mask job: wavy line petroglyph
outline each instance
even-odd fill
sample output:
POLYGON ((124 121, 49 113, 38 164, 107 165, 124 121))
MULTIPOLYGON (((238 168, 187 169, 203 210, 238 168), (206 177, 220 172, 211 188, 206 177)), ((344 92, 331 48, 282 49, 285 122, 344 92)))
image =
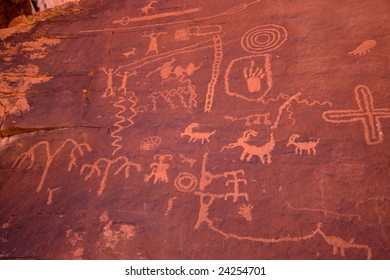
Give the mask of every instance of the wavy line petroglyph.
POLYGON ((115 130, 110 134, 114 141, 110 144, 115 148, 112 155, 115 155, 119 150, 123 148, 122 144, 119 143, 123 140, 123 137, 119 135, 123 130, 135 124, 134 119, 138 114, 138 110, 136 106, 137 106, 138 99, 134 93, 135 92, 124 93, 124 96, 119 97, 117 101, 112 105, 115 107, 121 109, 114 115, 117 120, 114 124, 115 130), (130 112, 129 115, 125 117, 124 115, 126 112, 130 112))
POLYGON ((187 126, 183 133, 180 135, 182 138, 186 136, 190 137, 189 141, 188 139, 188 143, 192 142, 194 143, 199 140, 200 142, 201 140, 201 144, 204 144, 205 140, 206 142, 210 142, 210 137, 216 133, 216 130, 214 130, 210 132, 203 132, 193 131, 194 129, 199 127, 201 125, 198 123, 191 123, 191 124, 187 126))
POLYGON ((171 161, 173 158, 173 156, 169 154, 158 154, 154 156, 155 161, 158 161, 151 164, 150 165, 150 166, 152 170, 150 174, 145 176, 144 179, 145 182, 149 182, 154 176, 154 184, 161 183, 165 183, 169 182, 169 178, 167 172, 170 166, 171 165, 165 161, 171 161))
POLYGON ((355 99, 358 106, 358 110, 332 110, 324 112, 322 116, 324 120, 329 122, 338 124, 348 122, 354 122, 358 121, 363 123, 364 133, 365 140, 368 145, 373 145, 381 143, 384 141, 384 135, 382 129, 382 125, 381 120, 385 118, 390 118, 390 109, 386 108, 378 109, 374 108, 374 99, 371 90, 367 86, 363 85, 359 85, 355 87, 355 99))
POLYGON ((46 161, 45 165, 44 170, 39 183, 36 189, 37 193, 41 191, 47 178, 48 172, 54 160, 60 153, 65 147, 69 143, 74 147, 71 149, 70 156, 71 160, 68 165, 68 171, 71 171, 73 167, 77 167, 76 160, 77 162, 76 154, 76 150, 83 157, 85 150, 89 152, 93 149, 86 143, 78 144, 75 140, 71 139, 66 139, 59 148, 52 152, 50 143, 47 141, 42 141, 38 143, 32 147, 26 152, 20 155, 15 161, 12 168, 20 168, 24 163, 30 162, 25 169, 30 169, 34 164, 36 160, 36 150, 43 146, 46 154, 46 161))
POLYGON ((360 44, 357 48, 347 54, 354 55, 358 55, 360 56, 366 54, 366 53, 371 51, 372 48, 376 46, 377 42, 374 40, 367 40, 360 44))
POLYGON ((159 100, 165 101, 166 104, 172 109, 176 109, 180 105, 186 109, 190 110, 197 107, 197 94, 195 90, 195 86, 193 86, 190 80, 187 80, 187 86, 170 89, 159 91, 152 92, 149 96, 149 99, 151 99, 153 111, 157 111, 157 105, 159 100))
POLYGON ((121 156, 113 160, 106 158, 101 158, 92 164, 83 164, 80 170, 80 175, 83 175, 84 171, 87 173, 84 178, 85 182, 90 179, 96 174, 97 177, 101 177, 101 179, 97 194, 100 196, 102 195, 107 185, 107 180, 109 177, 111 169, 119 165, 119 166, 114 173, 114 175, 118 175, 122 171, 124 171, 125 178, 128 179, 130 174, 130 168, 133 167, 139 172, 141 171, 141 165, 130 161, 127 157, 121 156), (89 172, 87 171, 89 168, 89 172))

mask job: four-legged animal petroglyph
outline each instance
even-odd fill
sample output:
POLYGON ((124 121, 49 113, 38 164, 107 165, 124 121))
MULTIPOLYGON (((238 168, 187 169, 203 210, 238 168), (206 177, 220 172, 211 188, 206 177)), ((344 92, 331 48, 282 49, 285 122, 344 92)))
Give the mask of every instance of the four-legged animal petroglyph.
POLYGON ((150 11, 154 11, 156 9, 152 6, 157 3, 158 3, 158 0, 147 0, 148 4, 142 8, 140 9, 139 9, 142 13, 146 15, 149 14, 150 11))
POLYGON ((327 111, 323 113, 323 119, 329 122, 337 124, 347 122, 354 122, 359 121, 363 124, 365 140, 368 145, 372 145, 382 143, 384 139, 384 135, 382 130, 382 126, 381 119, 386 118, 390 118, 390 109, 386 108, 378 109, 374 108, 374 99, 372 94, 370 90, 367 86, 362 85, 358 85, 355 89, 355 99, 358 106, 358 110, 333 110, 327 111))
POLYGON ((263 164, 269 164, 272 162, 271 153, 275 146, 275 141, 274 136, 272 131, 271 133, 269 142, 268 142, 262 146, 257 146, 246 143, 251 140, 250 137, 252 136, 256 136, 259 134, 253 130, 246 130, 243 134, 243 136, 237 139, 237 141, 226 146, 221 149, 221 153, 225 149, 230 149, 238 147, 242 147, 243 151, 240 157, 240 161, 250 161, 253 156, 258 156, 263 164))
POLYGON ((376 41, 374 40, 367 40, 360 44, 357 48, 347 54, 354 55, 362 55, 366 54, 366 53, 371 51, 372 48, 376 46, 376 41))
POLYGON ((154 176, 154 184, 161 182, 161 183, 165 183, 169 182, 169 178, 167 172, 170 166, 171 165, 165 161, 171 161, 173 158, 173 156, 169 154, 158 154, 154 156, 154 159, 159 162, 155 162, 151 164, 150 165, 150 166, 152 170, 150 174, 145 176, 144 181, 149 182, 154 176))
POLYGON ((77 167, 76 160, 76 150, 81 155, 79 156, 84 156, 84 150, 91 151, 91 147, 86 143, 79 144, 75 140, 71 139, 66 139, 59 148, 52 152, 50 143, 47 141, 42 141, 33 146, 29 150, 18 157, 13 164, 13 168, 15 167, 20 168, 23 164, 29 160, 31 164, 27 165, 27 169, 30 169, 36 161, 36 151, 40 146, 44 147, 46 154, 46 161, 45 165, 44 170, 39 183, 36 189, 37 193, 41 191, 45 182, 50 168, 54 160, 65 147, 69 142, 73 147, 70 152, 70 156, 71 160, 68 166, 68 171, 71 171, 73 167, 77 167))
POLYGON ((318 144, 320 140, 318 138, 305 142, 301 142, 303 141, 297 142, 296 140, 301 136, 298 134, 295 134, 291 135, 286 146, 287 147, 291 145, 294 145, 295 147, 295 154, 299 154, 302 155, 303 151, 306 151, 308 155, 310 155, 312 151, 313 155, 316 155, 316 147, 318 144))
POLYGON ((127 59, 129 56, 133 56, 136 55, 136 48, 133 48, 127 52, 123 53, 123 54, 127 59))
POLYGON ((188 157, 184 156, 186 155, 180 154, 180 158, 182 163, 188 163, 190 165, 191 169, 197 161, 198 160, 188 157))
POLYGON ((98 191, 98 195, 101 196, 106 188, 107 182, 111 168, 117 164, 121 164, 114 173, 114 175, 118 175, 122 171, 124 171, 125 177, 127 179, 130 173, 130 168, 133 167, 139 172, 141 171, 141 165, 130 161, 126 156, 121 156, 113 160, 106 158, 102 158, 98 159, 95 163, 91 164, 83 164, 80 171, 80 176, 89 168, 89 173, 84 177, 85 181, 89 180, 96 173, 96 177, 102 177, 101 180, 98 191), (101 173, 103 169, 103 174, 101 173))
POLYGON ((203 145, 205 141, 210 142, 210 137, 215 134, 216 130, 214 130, 210 132, 194 132, 193 129, 197 128, 201 125, 198 123, 191 123, 191 124, 187 126, 187 127, 182 134, 181 132, 181 137, 188 136, 191 138, 188 141, 188 143, 192 142, 194 143, 199 140, 203 145))

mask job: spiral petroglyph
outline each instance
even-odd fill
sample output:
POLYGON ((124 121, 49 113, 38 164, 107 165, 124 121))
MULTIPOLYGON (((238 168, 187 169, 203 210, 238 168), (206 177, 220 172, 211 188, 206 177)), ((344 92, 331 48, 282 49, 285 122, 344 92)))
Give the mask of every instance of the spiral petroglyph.
POLYGON ((270 24, 258 26, 247 31, 242 38, 241 45, 245 51, 250 52, 248 53, 263 54, 268 53, 280 47, 287 39, 287 30, 283 27, 278 25, 270 24))

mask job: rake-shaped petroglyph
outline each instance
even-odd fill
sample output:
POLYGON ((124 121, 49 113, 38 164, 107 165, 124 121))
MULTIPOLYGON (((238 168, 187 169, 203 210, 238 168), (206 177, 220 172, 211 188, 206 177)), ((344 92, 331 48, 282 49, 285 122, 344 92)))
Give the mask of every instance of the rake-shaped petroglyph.
POLYGON ((123 171, 126 179, 129 178, 131 168, 135 168, 139 173, 141 170, 141 165, 133 162, 128 159, 126 156, 121 156, 113 160, 106 158, 101 158, 92 164, 83 164, 80 171, 80 175, 86 174, 84 178, 86 181, 90 179, 95 175, 98 177, 101 177, 101 179, 97 194, 100 196, 102 195, 107 185, 107 181, 109 177, 111 170, 116 168, 114 175, 118 175, 122 171, 123 171))
POLYGON ((173 158, 173 156, 169 154, 158 154, 154 156, 155 161, 158 161, 151 164, 150 165, 150 166, 152 170, 150 174, 145 176, 144 179, 145 182, 149 182, 154 176, 154 181, 153 179, 154 184, 161 183, 165 183, 169 182, 169 178, 167 172, 170 166, 170 164, 166 161, 171 161, 173 158))
POLYGON ((366 53, 371 51, 371 49, 375 47, 377 43, 375 40, 367 40, 362 43, 352 51, 347 54, 354 55, 358 55, 360 56, 366 54, 366 53))
POLYGON ((275 141, 274 136, 272 131, 271 133, 269 142, 261 146, 257 146, 247 143, 251 140, 251 136, 256 136, 259 134, 253 130, 246 130, 243 134, 243 136, 237 139, 237 141, 226 146, 221 149, 221 153, 225 149, 232 149, 238 147, 244 148, 240 158, 241 161, 250 161, 253 156, 258 156, 263 164, 269 164, 272 162, 272 158, 271 153, 275 146, 275 141))
POLYGON ((320 140, 319 138, 311 138, 311 140, 307 141, 295 141, 301 136, 298 134, 295 134, 291 135, 286 146, 287 147, 291 145, 295 146, 295 154, 297 154, 302 155, 303 151, 306 151, 309 156, 312 152, 314 156, 315 154, 316 156, 316 148, 320 140))
POLYGON ((322 116, 324 120, 329 122, 338 124, 342 123, 355 122, 359 121, 363 124, 365 140, 368 145, 373 145, 381 143, 384 141, 384 135, 382 129, 382 125, 381 120, 385 118, 390 118, 390 109, 386 108, 376 109, 374 106, 374 99, 372 93, 368 87, 363 85, 358 85, 355 89, 355 99, 359 109, 353 110, 332 110, 324 112, 322 116))
POLYGON ((36 161, 36 151, 41 147, 43 147, 46 154, 46 162, 44 168, 44 170, 39 183, 36 189, 39 193, 42 189, 46 180, 49 170, 55 158, 59 156, 60 153, 65 147, 68 143, 73 147, 70 152, 70 161, 68 165, 68 171, 71 171, 73 167, 77 167, 76 160, 77 162, 76 152, 78 152, 80 156, 84 156, 85 151, 92 151, 91 147, 86 143, 79 144, 75 140, 71 139, 66 139, 53 153, 51 150, 51 144, 47 141, 42 141, 38 143, 32 147, 26 152, 20 155, 14 162, 13 167, 21 168, 26 162, 27 166, 27 169, 29 169, 33 166, 36 161))
POLYGON ((262 114, 254 114, 243 117, 239 117, 225 116, 224 118, 233 122, 240 121, 245 121, 245 126, 250 126, 263 124, 266 125, 272 125, 270 118, 270 113, 266 113, 262 114))
POLYGON ((193 130, 201 125, 198 123, 191 123, 191 124, 187 126, 187 127, 181 135, 182 138, 186 136, 190 137, 190 139, 188 141, 189 144, 191 142, 196 143, 194 142, 199 141, 203 144, 205 143, 203 142, 210 142, 210 137, 216 133, 216 130, 214 130, 210 132, 198 132, 193 130))

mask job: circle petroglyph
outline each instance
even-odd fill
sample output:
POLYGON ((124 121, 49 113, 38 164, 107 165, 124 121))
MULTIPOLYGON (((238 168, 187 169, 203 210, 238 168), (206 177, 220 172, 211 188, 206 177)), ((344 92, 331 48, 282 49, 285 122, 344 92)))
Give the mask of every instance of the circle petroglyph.
POLYGON ((264 54, 274 50, 280 47, 287 39, 287 30, 283 27, 278 25, 270 24, 258 26, 251 29, 246 32, 242 38, 241 43, 243 49, 250 53, 260 54, 264 54))
POLYGON ((180 191, 185 192, 190 192, 194 190, 197 187, 198 183, 198 179, 193 175, 189 173, 183 172, 178 175, 174 182, 175 187, 180 191))

